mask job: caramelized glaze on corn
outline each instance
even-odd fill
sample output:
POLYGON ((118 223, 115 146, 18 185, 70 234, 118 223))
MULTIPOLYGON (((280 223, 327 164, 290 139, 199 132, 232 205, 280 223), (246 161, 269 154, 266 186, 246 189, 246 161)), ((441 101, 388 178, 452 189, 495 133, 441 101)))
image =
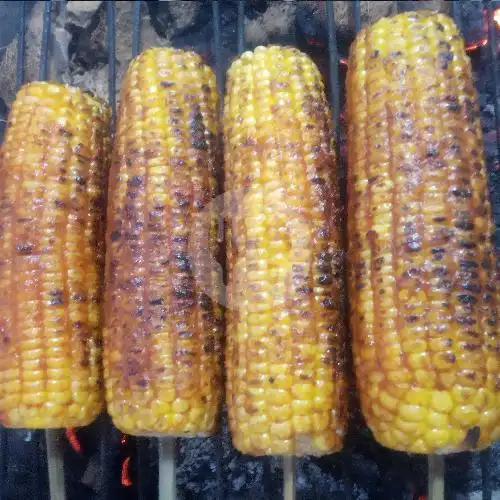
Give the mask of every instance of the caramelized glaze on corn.
POLYGON ((216 84, 213 72, 194 53, 168 48, 149 49, 131 63, 123 83, 109 192, 106 315, 104 366, 108 410, 118 428, 132 434, 206 435, 215 431, 221 396, 221 368, 220 364, 221 316, 216 278, 211 265, 216 252, 216 227, 212 199, 216 195, 215 160, 217 126, 216 119, 216 84))
POLYGON ((349 244, 351 321, 354 337, 355 365, 363 413, 377 440, 388 447, 409 452, 437 453, 485 447, 500 436, 500 345, 498 335, 498 286, 495 256, 491 241, 493 229, 484 162, 478 102, 464 45, 453 22, 444 15, 424 11, 406 13, 382 20, 360 33, 351 51, 348 78, 349 154, 349 244))
POLYGON ((342 312, 344 296, 342 277, 343 256, 340 239, 340 218, 334 156, 328 107, 320 74, 312 61, 296 49, 273 46, 245 53, 230 67, 224 117, 227 210, 230 221, 227 237, 229 282, 228 291, 228 326, 226 359, 229 420, 234 444, 240 451, 252 454, 326 454, 341 448, 346 422, 346 397, 344 329, 342 312))
POLYGON ((100 305, 103 285, 105 192, 109 162, 109 108, 101 102, 78 89, 51 83, 36 82, 22 86, 12 107, 0 160, 0 358, 0 422, 7 427, 43 428, 77 426, 89 424, 101 411, 103 400, 100 364, 101 324, 100 305))

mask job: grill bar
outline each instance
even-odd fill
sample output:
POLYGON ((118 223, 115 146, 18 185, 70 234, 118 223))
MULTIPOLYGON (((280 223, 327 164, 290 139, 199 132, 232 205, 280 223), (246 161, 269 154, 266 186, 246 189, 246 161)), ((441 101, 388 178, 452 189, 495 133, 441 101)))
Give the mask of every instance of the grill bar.
POLYGON ((490 448, 489 448, 481 452, 480 457, 481 472, 482 490, 482 500, 492 500, 492 486, 490 470, 491 470, 491 452, 490 448))
POLYGON ((237 49, 239 55, 245 50, 245 31, 244 27, 245 5, 245 0, 241 0, 238 2, 237 21, 237 49))
POLYGON ((1 426, 0 431, 0 499, 3 500, 5 497, 6 486, 7 476, 7 447, 7 430, 1 426))
POLYGON ((357 34, 361 29, 361 15, 360 4, 360 0, 354 0, 353 4, 353 8, 355 24, 355 30, 357 34))
POLYGON ((330 99, 333 116, 333 122, 336 146, 337 150, 339 146, 340 132, 340 125, 339 121, 340 115, 340 98, 339 65, 339 56, 337 46, 335 20, 334 7, 334 3, 332 0, 328 0, 326 6, 328 34, 328 48, 329 66, 330 88, 330 99))
POLYGON ((453 0, 452 3, 452 16, 454 20, 455 24, 456 24, 460 31, 462 31, 463 27, 462 21, 461 2, 460 0, 453 0))
POLYGON ((496 30, 494 18, 494 6, 491 0, 487 2, 488 22, 488 61, 490 68, 494 85, 493 94, 493 101, 495 113, 496 136, 497 150, 497 164, 500 164, 500 116, 499 93, 499 86, 500 84, 497 69, 497 47, 496 30))
POLYGON ((107 31, 108 53, 108 69, 109 73, 108 82, 108 89, 109 99, 112 110, 112 120, 111 125, 113 132, 114 130, 116 109, 116 71, 115 50, 116 52, 115 43, 115 2, 113 1, 106 2, 107 14, 107 31))
POLYGON ((140 36, 141 14, 141 0, 135 0, 133 10, 133 21, 132 44, 132 57, 135 58, 139 54, 140 48, 140 36))
MULTIPOLYGON (((213 0, 212 3, 213 36, 213 51, 215 66, 217 83, 217 87, 219 95, 219 100, 222 99, 224 90, 224 76, 221 55, 222 46, 221 43, 220 11, 219 0, 213 0)), ((219 105, 219 112, 221 108, 219 105)))
MULTIPOLYGON (((335 18, 334 3, 332 0, 328 0, 326 4, 327 24, 327 31, 328 39, 327 43, 329 67, 329 85, 330 103, 332 111, 333 126, 333 130, 335 141, 335 147, 339 176, 341 199, 345 200, 346 187, 345 166, 344 158, 341 155, 341 150, 340 143, 342 135, 340 116, 340 80, 339 69, 340 59, 337 44, 337 38, 335 18)), ((349 447, 349 443, 345 443, 344 448, 340 455, 343 484, 344 499, 348 500, 353 499, 353 491, 351 467, 351 453, 349 447)), ((359 2, 358 5, 354 5, 355 18, 355 26, 360 25, 359 2)), ((342 231, 345 233, 345 226, 342 231)))
POLYGON ((52 0, 46 0, 44 6, 43 24, 42 41, 40 61, 39 78, 41 80, 46 80, 48 72, 48 59, 50 47, 49 47, 51 24, 51 16, 52 0))
POLYGON ((21 25, 20 27, 17 45, 17 55, 16 78, 16 88, 19 88, 22 84, 24 80, 24 70, 25 48, 25 40, 26 24, 27 8, 26 1, 22 1, 21 10, 21 25))
MULTIPOLYGON (((217 111, 219 119, 219 125, 220 127, 223 105, 223 100, 225 84, 225 79, 223 62, 221 57, 222 49, 220 17, 220 4, 219 0, 212 0, 213 49, 213 60, 215 67, 216 79, 218 95, 218 106, 217 111)), ((223 472, 223 458, 222 437, 219 432, 214 439, 215 446, 216 484, 216 498, 222 500, 225 498, 224 491, 224 486, 222 474, 223 472)), ((223 149, 221 130, 217 136, 217 168, 219 187, 219 194, 224 184, 224 172, 222 167, 223 157, 222 153, 223 149)))

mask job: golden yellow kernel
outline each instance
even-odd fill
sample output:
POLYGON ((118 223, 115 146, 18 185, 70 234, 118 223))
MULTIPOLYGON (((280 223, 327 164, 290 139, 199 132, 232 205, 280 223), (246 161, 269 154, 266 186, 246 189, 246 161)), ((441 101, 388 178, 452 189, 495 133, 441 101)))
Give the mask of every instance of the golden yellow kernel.
POLYGON ((432 391, 431 400, 431 404, 432 408, 438 412, 447 413, 451 411, 453 407, 453 401, 451 396, 448 392, 442 391, 432 391))

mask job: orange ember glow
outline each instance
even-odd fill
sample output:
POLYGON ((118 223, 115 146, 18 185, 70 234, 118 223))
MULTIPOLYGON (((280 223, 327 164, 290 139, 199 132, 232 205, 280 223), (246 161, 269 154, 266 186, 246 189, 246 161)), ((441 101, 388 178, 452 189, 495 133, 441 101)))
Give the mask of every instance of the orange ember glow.
POLYGON ((475 50, 488 44, 488 39, 486 38, 483 39, 476 42, 472 43, 466 46, 465 50, 467 51, 465 52, 470 52, 475 50))
POLYGON ((125 445, 127 442, 127 438, 126 434, 122 434, 121 437, 120 441, 121 445, 125 445))
POLYGON ((130 477, 130 473, 129 469, 130 465, 130 461, 131 457, 129 455, 124 461, 122 465, 121 478, 121 482, 122 486, 126 487, 130 487, 132 485, 132 481, 130 477))
POLYGON ((78 454, 82 453, 82 448, 80 442, 74 429, 72 428, 67 428, 65 432, 66 437, 71 446, 75 452, 80 453, 78 454))

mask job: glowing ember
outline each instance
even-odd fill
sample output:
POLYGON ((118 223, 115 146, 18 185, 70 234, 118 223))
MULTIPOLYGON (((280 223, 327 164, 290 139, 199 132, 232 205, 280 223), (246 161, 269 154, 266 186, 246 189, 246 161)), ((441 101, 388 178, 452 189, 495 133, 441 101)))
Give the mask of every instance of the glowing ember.
POLYGON ((130 477, 130 473, 129 469, 130 465, 130 461, 131 457, 129 455, 124 461, 122 465, 121 478, 121 482, 122 486, 127 487, 133 486, 132 485, 132 481, 130 477))
POLYGON ((474 51, 475 50, 488 44, 488 39, 486 38, 482 39, 477 42, 472 43, 466 46, 465 50, 468 52, 474 51))
POLYGON ((122 434, 121 437, 120 441, 121 445, 123 445, 127 444, 127 438, 126 434, 122 434))
POLYGON ((82 448, 80 442, 74 429, 72 428, 67 428, 65 432, 66 437, 67 439, 74 451, 80 454, 82 453, 82 448))

